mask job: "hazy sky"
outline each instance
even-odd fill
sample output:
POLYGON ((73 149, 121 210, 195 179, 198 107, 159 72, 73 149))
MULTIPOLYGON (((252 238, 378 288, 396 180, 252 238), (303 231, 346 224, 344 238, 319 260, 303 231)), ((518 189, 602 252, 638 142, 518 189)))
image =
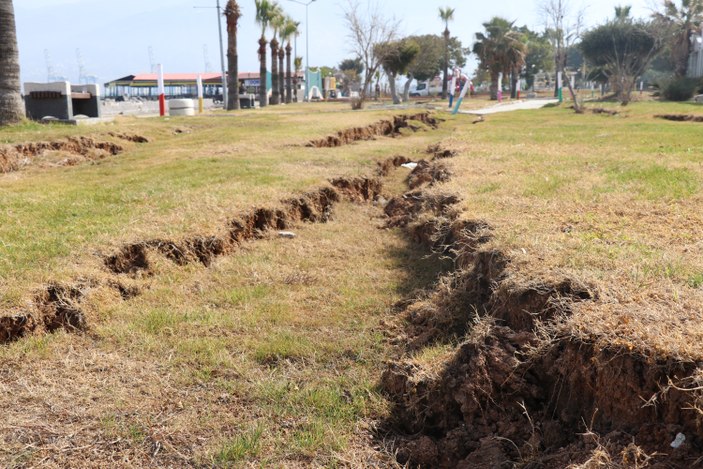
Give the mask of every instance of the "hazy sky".
MULTIPOLYGON (((211 72, 220 71, 220 55, 217 29, 216 0, 15 0, 15 4, 22 77, 22 81, 47 81, 46 50, 55 75, 65 76, 74 83, 78 81, 78 49, 87 74, 97 76, 100 84, 130 74, 150 71, 150 46, 156 63, 163 63, 166 72, 206 72, 205 48, 211 72)), ((456 8, 455 19, 450 25, 450 30, 467 47, 473 42, 475 32, 482 30, 481 23, 499 15, 539 30, 543 29, 538 6, 539 0, 510 1, 506 0, 475 1, 459 0, 379 0, 378 4, 387 17, 396 16, 403 34, 439 34, 444 29, 436 11, 441 5, 456 8)), ((347 33, 343 18, 343 13, 347 0, 316 0, 309 7, 310 66, 333 65, 352 55, 345 43, 347 33)), ((243 15, 240 22, 239 45, 239 71, 258 71, 257 42, 260 31, 254 20, 255 12, 254 0, 239 0, 243 15)), ((644 17, 649 15, 658 0, 634 0, 630 2, 614 2, 603 0, 569 0, 575 10, 585 6, 586 24, 594 25, 613 15, 613 6, 620 3, 633 5, 633 16, 644 17)), ((302 34, 297 40, 298 55, 305 55, 305 6, 286 0, 279 0, 286 12, 302 24, 302 34)), ((368 0, 358 0, 363 11, 368 0)))

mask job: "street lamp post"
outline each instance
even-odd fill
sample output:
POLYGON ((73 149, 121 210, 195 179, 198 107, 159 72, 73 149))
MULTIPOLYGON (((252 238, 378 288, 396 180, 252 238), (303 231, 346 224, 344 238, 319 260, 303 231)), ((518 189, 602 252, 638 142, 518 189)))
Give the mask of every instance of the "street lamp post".
POLYGON ((309 0, 305 2, 298 0, 287 0, 289 1, 300 4, 305 6, 305 10, 306 42, 306 51, 305 82, 305 96, 304 101, 308 101, 309 95, 309 33, 308 8, 315 0, 309 0))
POLYGON ((225 110, 227 110, 228 102, 227 77, 226 75, 225 60, 222 31, 221 22, 221 11, 220 0, 216 0, 216 7, 201 7, 197 6, 193 8, 214 8, 216 9, 219 37, 220 56, 221 66, 222 79, 223 93, 223 106, 225 110))

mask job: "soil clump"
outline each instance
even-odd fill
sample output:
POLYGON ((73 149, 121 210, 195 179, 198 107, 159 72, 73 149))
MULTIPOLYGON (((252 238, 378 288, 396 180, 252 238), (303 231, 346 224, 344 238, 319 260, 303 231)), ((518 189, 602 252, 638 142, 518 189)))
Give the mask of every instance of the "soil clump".
POLYGON ((655 115, 655 119, 656 118, 678 122, 703 122, 703 116, 697 115, 675 114, 658 114, 660 115, 655 115))
POLYGON ((422 129, 422 125, 428 126, 433 129, 438 127, 439 120, 427 112, 410 115, 404 115, 396 116, 389 120, 385 119, 369 125, 365 127, 355 127, 339 131, 335 134, 322 139, 314 140, 310 141, 307 145, 308 147, 323 148, 338 147, 358 141, 368 140, 372 140, 380 136, 394 137, 401 134, 401 129, 408 129, 414 133, 422 129))
POLYGON ((399 304, 399 324, 389 340, 398 348, 398 359, 389 363, 381 378, 381 386, 393 405, 392 417, 385 423, 383 437, 395 436, 397 461, 410 467, 526 468, 603 467, 690 467, 700 459, 703 444, 703 391, 703 368, 700 363, 684 362, 665 356, 653 357, 619 346, 601 347, 585 333, 575 336, 572 322, 582 304, 600 300, 599 289, 576 279, 545 274, 539 279, 523 279, 514 272, 509 254, 495 245, 493 227, 483 220, 466 220, 455 206, 458 196, 417 189, 390 200, 385 209, 388 226, 403 226, 410 237, 430 251, 453 260, 454 270, 439 277, 434 288, 399 304), (425 351, 440 346, 447 351, 434 358, 422 358, 425 351), (679 433, 687 437, 684 444, 674 449, 671 444, 679 433), (606 466, 594 465, 607 460, 606 466))
POLYGON ((67 166, 75 165, 85 160, 92 161, 120 154, 125 149, 115 143, 104 141, 98 141, 92 138, 82 137, 71 137, 67 139, 48 142, 35 142, 13 145, 7 145, 0 147, 0 173, 6 173, 15 171, 32 164, 35 160, 44 156, 51 151, 69 155, 57 164, 67 166))

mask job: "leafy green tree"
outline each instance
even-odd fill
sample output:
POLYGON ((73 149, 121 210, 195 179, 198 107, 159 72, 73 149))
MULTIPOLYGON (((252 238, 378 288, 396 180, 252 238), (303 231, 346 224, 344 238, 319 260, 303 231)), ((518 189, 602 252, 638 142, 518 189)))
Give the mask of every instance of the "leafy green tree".
POLYGON ((0 71, 0 125, 5 125, 20 122, 24 116, 24 108, 21 96, 20 85, 19 53, 17 43, 14 9, 12 0, 0 0, 0 71))
POLYGON ((443 8, 439 7, 439 17, 445 24, 445 29, 443 33, 445 43, 444 48, 443 76, 442 93, 442 99, 447 99, 448 78, 450 38, 450 32, 448 28, 448 23, 454 19, 455 8, 447 7, 443 8))
POLYGON ((535 76, 537 73, 553 71, 554 67, 553 57, 554 53, 553 47, 546 34, 535 32, 524 26, 518 29, 523 35, 527 48, 525 59, 524 77, 528 88, 534 87, 535 76))
POLYGON ((420 47, 414 40, 406 38, 398 41, 394 41, 377 47, 376 53, 380 58, 380 62, 389 79, 390 89, 394 104, 400 104, 400 99, 397 93, 396 86, 396 81, 399 75, 403 75, 407 73, 408 68, 420 52, 420 47))
POLYGON ((628 104, 637 79, 643 72, 659 48, 659 44, 649 25, 638 21, 628 21, 612 20, 607 23, 592 29, 583 35, 580 47, 585 58, 605 76, 607 77, 619 101, 624 105, 628 104))
POLYGON ((445 60, 445 44, 442 37, 435 35, 422 35, 420 36, 409 36, 408 39, 412 40, 418 44, 420 50, 417 56, 408 69, 408 75, 412 75, 416 79, 420 81, 428 80, 436 77, 444 69, 445 65, 449 68, 465 66, 467 56, 471 51, 463 47, 458 38, 454 37, 450 38, 449 45, 448 64, 445 60))
POLYGON ((351 58, 343 60, 338 67, 342 75, 342 85, 343 93, 348 96, 353 86, 359 83, 361 75, 364 70, 364 66, 360 58, 351 58))
POLYGON ((514 28, 514 23, 499 17, 495 17, 483 24, 486 33, 477 33, 473 51, 480 58, 480 66, 488 71, 491 77, 491 99, 497 99, 499 75, 503 73, 506 77, 510 74, 517 76, 525 63, 527 48, 523 34, 514 28))
POLYGON ((677 77, 683 77, 687 75, 689 58, 692 51, 692 36, 700 27, 703 20, 703 0, 680 0, 680 7, 673 0, 664 0, 663 5, 663 11, 654 13, 653 17, 659 28, 663 32, 664 40, 673 62, 674 72, 677 77))

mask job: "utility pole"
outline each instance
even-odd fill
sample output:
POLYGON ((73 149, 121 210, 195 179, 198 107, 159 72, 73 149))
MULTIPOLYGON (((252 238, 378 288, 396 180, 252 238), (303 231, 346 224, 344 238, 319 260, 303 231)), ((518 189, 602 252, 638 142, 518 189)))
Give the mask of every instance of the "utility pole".
POLYGON ((305 6, 305 10, 306 44, 306 50, 305 59, 306 63, 305 68, 305 96, 304 101, 308 101, 309 97, 309 23, 308 8, 315 0, 309 0, 305 2, 298 0, 288 0, 305 6))
POLYGON ((223 40, 221 20, 222 13, 221 12, 220 0, 216 0, 216 7, 200 7, 196 6, 193 8, 214 8, 216 9, 219 38, 222 80, 223 96, 223 105, 225 110, 227 110, 228 97, 227 82, 226 70, 225 65, 225 58, 223 40))

